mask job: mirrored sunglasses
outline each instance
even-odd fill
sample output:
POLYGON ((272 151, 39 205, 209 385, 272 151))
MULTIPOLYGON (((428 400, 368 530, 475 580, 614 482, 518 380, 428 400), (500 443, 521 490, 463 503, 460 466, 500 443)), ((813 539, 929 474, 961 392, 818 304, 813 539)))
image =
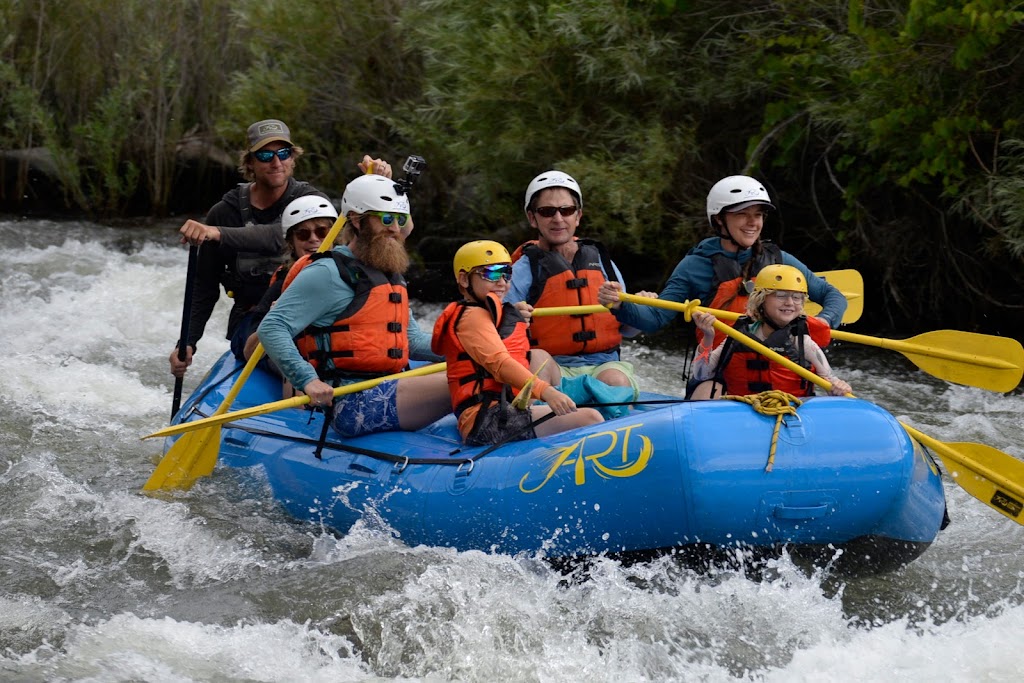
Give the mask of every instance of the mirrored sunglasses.
POLYGON ((496 283, 503 279, 510 282, 512 275, 512 266, 507 264, 502 265, 494 265, 484 266, 472 271, 487 282, 496 283))
POLYGON ((293 151, 291 147, 286 147, 275 151, 267 150, 261 150, 253 152, 253 156, 259 161, 265 163, 271 162, 275 156, 283 162, 291 157, 293 151))
POLYGON ((324 226, 317 226, 314 228, 304 227, 294 228, 292 234, 300 241, 305 241, 309 240, 311 235, 315 234, 317 238, 322 240, 326 237, 330 230, 330 227, 324 226))
POLYGON ((781 301, 792 300, 796 303, 803 303, 806 296, 803 292, 787 291, 774 291, 773 294, 777 300, 781 301))
POLYGON ((382 223, 385 227, 389 227, 397 220, 399 228, 405 227, 409 218, 409 214, 368 211, 368 214, 379 217, 382 223))
POLYGON ((560 206, 562 207, 547 206, 537 207, 534 211, 541 216, 547 218, 554 217, 556 213, 560 213, 564 217, 570 217, 577 213, 580 207, 574 206, 560 206))

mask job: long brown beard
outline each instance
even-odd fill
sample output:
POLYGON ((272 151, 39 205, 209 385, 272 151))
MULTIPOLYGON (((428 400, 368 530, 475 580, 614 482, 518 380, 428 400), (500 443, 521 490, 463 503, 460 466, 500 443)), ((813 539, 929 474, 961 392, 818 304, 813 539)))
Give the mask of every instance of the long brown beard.
POLYGON ((409 256, 404 246, 404 241, 402 237, 395 238, 384 232, 375 234, 367 225, 367 229, 360 230, 353 245, 356 256, 365 264, 384 273, 393 273, 404 274, 409 266, 409 256))

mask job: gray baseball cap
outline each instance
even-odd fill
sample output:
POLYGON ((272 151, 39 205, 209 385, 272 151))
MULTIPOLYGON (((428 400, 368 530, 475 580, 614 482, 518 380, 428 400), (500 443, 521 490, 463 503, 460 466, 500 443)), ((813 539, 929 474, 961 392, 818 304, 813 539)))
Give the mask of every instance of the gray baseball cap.
POLYGON ((274 119, 268 119, 259 121, 250 125, 247 131, 250 152, 256 151, 270 142, 281 141, 292 144, 289 128, 282 121, 274 119))

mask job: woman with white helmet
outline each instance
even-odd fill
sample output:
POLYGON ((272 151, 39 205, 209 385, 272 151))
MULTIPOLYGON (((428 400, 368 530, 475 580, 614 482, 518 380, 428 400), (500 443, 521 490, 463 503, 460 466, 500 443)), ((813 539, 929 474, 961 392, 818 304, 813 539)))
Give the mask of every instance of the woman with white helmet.
MULTIPOLYGON (((722 179, 712 187, 707 197, 706 213, 714 236, 706 238, 688 252, 676 267, 658 298, 678 302, 699 299, 706 307, 743 312, 757 274, 768 264, 785 264, 797 268, 806 279, 809 298, 823 307, 821 313, 809 323, 836 328, 840 323, 848 302, 839 290, 816 275, 799 260, 770 242, 761 239, 765 218, 775 207, 761 181, 744 175, 734 175, 722 179)), ((654 332, 669 323, 676 315, 676 311, 619 302, 617 282, 602 285, 599 298, 602 304, 611 306, 618 321, 648 332, 654 332)), ((721 341, 721 333, 716 333, 715 345, 721 341)))
POLYGON ((282 227, 285 231, 284 263, 271 276, 270 285, 260 301, 246 316, 230 340, 235 355, 248 360, 259 343, 255 331, 265 315, 281 293, 284 280, 290 268, 299 258, 315 253, 338 218, 338 211, 330 200, 317 195, 308 195, 295 199, 286 206, 282 214, 282 227))

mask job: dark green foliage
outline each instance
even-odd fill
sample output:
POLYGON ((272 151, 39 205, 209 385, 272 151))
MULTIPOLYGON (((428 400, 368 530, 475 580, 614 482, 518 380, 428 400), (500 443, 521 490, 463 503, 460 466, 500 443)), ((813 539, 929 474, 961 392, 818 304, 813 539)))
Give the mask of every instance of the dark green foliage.
MULTIPOLYGON (((781 209, 766 233, 817 269, 858 267, 869 283, 867 315, 877 323, 947 318, 960 327, 984 326, 1018 305, 1024 249, 1024 137, 1020 125, 1024 102, 1024 5, 992 0, 585 0, 563 1, 481 0, 183 0, 161 3, 136 0, 0 1, 0 115, 5 151, 44 148, 47 173, 59 179, 67 205, 102 215, 164 211, 185 161, 195 164, 195 142, 209 150, 198 158, 211 167, 236 155, 248 122, 269 116, 285 119, 306 152, 299 175, 338 195, 364 152, 400 163, 411 152, 430 162, 416 195, 417 239, 442 235, 437 260, 447 259, 448 243, 488 235, 513 244, 532 235, 522 213, 522 194, 532 176, 553 166, 578 176, 585 194, 584 233, 607 241, 620 261, 644 265, 625 273, 631 282, 655 289, 685 250, 705 234, 704 198, 709 187, 724 174, 746 173, 763 179, 781 209), (978 305, 949 306, 949 292, 971 292, 978 305)), ((5 190, 20 198, 29 162, 19 161, 18 173, 5 179, 5 190)))

